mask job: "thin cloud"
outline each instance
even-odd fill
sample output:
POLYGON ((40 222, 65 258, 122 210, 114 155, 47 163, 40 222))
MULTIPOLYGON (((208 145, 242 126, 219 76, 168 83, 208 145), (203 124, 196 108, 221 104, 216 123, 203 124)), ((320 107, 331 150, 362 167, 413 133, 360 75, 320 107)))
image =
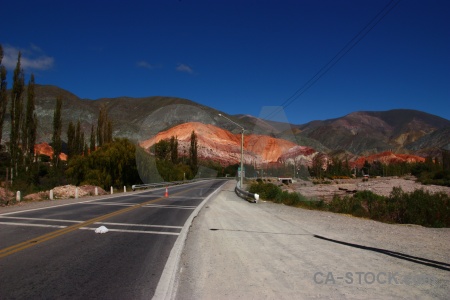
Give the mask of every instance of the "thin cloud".
POLYGON ((159 67, 161 66, 151 64, 146 61, 139 61, 137 64, 137 65, 139 68, 154 69, 159 67))
POLYGON ((4 46, 4 55, 2 63, 7 69, 12 70, 16 67, 19 50, 21 53, 21 65, 24 70, 47 70, 53 68, 54 64, 54 58, 49 56, 45 55, 42 51, 38 46, 32 44, 29 49, 21 49, 8 45, 4 46))
POLYGON ((179 64, 176 69, 177 71, 192 74, 194 73, 193 69, 189 66, 185 64, 179 64))

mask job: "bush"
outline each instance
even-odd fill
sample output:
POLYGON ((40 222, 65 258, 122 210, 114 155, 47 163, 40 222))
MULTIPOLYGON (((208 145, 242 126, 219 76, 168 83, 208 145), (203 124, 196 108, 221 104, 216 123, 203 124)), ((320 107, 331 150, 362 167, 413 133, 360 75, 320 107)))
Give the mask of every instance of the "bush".
POLYGON ((269 183, 265 183, 257 182, 259 183, 254 183, 250 186, 249 191, 252 193, 258 193, 262 199, 264 199, 274 201, 277 197, 278 194, 282 193, 281 189, 277 186, 275 184, 269 183))
POLYGON ((391 193, 388 197, 381 196, 369 191, 359 191, 352 196, 345 196, 341 198, 339 195, 334 195, 330 203, 326 203, 322 200, 318 201, 310 200, 298 193, 290 193, 287 191, 283 191, 277 186, 271 183, 256 182, 250 186, 250 192, 260 194, 261 199, 271 200, 277 203, 282 203, 286 205, 297 206, 309 209, 326 210, 338 213, 350 214, 357 217, 363 217, 385 222, 405 224, 415 224, 430 227, 450 227, 450 197, 444 193, 438 193, 432 194, 421 189, 410 193, 406 193, 399 187, 394 187, 391 193))

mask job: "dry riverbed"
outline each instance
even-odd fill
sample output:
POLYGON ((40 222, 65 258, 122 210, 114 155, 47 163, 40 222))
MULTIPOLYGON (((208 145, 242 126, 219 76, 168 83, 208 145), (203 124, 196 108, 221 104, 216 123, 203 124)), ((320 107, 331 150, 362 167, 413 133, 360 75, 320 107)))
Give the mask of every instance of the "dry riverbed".
POLYGON ((292 192, 298 192, 306 197, 326 200, 330 200, 335 194, 340 195, 348 194, 353 191, 369 190, 379 195, 388 196, 394 187, 401 187, 404 192, 412 192, 417 189, 422 189, 431 193, 442 192, 446 193, 450 196, 450 187, 431 185, 423 185, 420 183, 415 181, 415 177, 406 177, 402 178, 396 177, 381 177, 377 178, 371 178, 364 182, 362 179, 342 179, 332 180, 325 184, 314 184, 310 181, 299 180, 287 186, 283 184, 283 189, 292 192))

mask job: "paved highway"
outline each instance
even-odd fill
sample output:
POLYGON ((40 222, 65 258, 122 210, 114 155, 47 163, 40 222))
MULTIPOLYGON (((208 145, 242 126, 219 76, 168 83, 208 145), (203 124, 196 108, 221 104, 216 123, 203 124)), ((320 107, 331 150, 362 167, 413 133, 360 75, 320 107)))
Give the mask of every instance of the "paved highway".
POLYGON ((106 197, 67 205, 56 206, 40 209, 18 211, 0 214, 0 299, 150 299, 154 293, 171 250, 186 221, 195 209, 209 195, 220 187, 225 181, 213 180, 169 188, 169 198, 164 197, 164 189, 106 197), (104 234, 96 234, 95 229, 103 225, 110 230, 104 234))

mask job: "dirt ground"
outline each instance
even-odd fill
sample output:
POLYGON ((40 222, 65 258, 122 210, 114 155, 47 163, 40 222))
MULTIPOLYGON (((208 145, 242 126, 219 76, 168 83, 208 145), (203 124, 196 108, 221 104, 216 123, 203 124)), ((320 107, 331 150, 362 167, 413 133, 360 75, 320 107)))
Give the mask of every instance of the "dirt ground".
MULTIPOLYGON (((209 201, 194 220, 188 235, 179 266, 176 290, 168 299, 376 299, 447 299, 450 292, 449 268, 450 264, 450 228, 426 228, 421 226, 389 224, 330 212, 314 211, 263 201, 250 203, 237 197, 234 191, 235 183, 229 182, 217 196, 209 201)), ((380 180, 368 181, 374 189, 380 180)), ((389 185, 402 183, 404 181, 391 180, 389 185)))
POLYGON ((334 194, 341 195, 350 194, 355 191, 369 190, 379 195, 388 196, 394 187, 401 187, 404 192, 412 192, 417 189, 422 189, 431 193, 442 192, 446 193, 450 196, 450 187, 439 186, 435 185, 423 185, 415 180, 413 176, 401 178, 397 177, 389 177, 369 178, 367 182, 360 179, 342 179, 332 180, 331 183, 318 184, 314 184, 310 181, 306 181, 299 179, 291 184, 282 186, 283 189, 292 192, 297 192, 309 198, 314 198, 326 200, 331 200, 334 194))

